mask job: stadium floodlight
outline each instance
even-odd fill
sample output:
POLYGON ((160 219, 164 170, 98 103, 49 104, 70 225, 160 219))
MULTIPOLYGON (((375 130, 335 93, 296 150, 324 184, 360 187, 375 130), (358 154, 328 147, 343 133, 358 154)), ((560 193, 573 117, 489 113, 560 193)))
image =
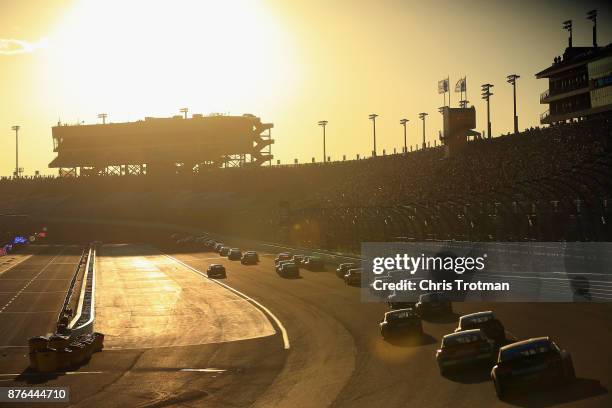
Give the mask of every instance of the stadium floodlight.
POLYGON ((327 160, 326 159, 326 126, 328 123, 328 121, 326 120, 322 120, 318 122, 318 125, 322 127, 323 129, 323 160, 324 164, 327 160))
POLYGON ((419 113, 419 117, 422 121, 423 125, 423 135, 422 148, 424 149, 426 148, 425 135, 425 119, 427 115, 428 117, 428 113, 422 112, 423 113, 419 113))
POLYGON ((373 156, 376 156, 376 118, 380 115, 376 114, 370 114, 369 117, 370 121, 371 119, 373 123, 373 156))
POLYGON ((507 76, 507 82, 513 86, 513 97, 514 119, 514 134, 518 134, 518 120, 516 104, 516 80, 521 77, 520 76, 516 74, 512 74, 507 76))
POLYGON ((592 10, 587 13, 587 19, 593 21, 593 32, 592 30, 593 36, 593 47, 597 49, 597 10, 592 10))
POLYGON ((184 114, 184 119, 187 119, 187 116, 188 108, 184 107, 185 108, 181 108, 179 111, 184 114))
POLYGON ((403 126, 404 134, 404 153, 407 153, 407 133, 406 126, 409 121, 409 120, 404 118, 400 120, 400 124, 403 126))
POLYGON ((108 115, 107 113, 101 113, 97 115, 98 120, 99 119, 102 119, 102 124, 105 124, 106 123, 106 119, 108 115))
POLYGON ((18 134, 20 127, 19 125, 15 125, 11 128, 14 132, 15 130, 16 146, 16 158, 15 173, 14 173, 16 178, 18 178, 20 172, 18 158, 18 134))
POLYGON ((567 20, 563 22, 563 28, 569 32, 569 36, 568 43, 569 48, 572 48, 572 35, 573 31, 572 29, 573 25, 572 24, 572 20, 567 20))
POLYGON ((491 129, 490 112, 490 96, 494 95, 490 91, 490 90, 494 85, 487 83, 488 84, 483 84, 481 87, 482 94, 482 99, 486 100, 487 104, 487 128, 488 138, 491 138, 491 133, 492 133, 491 129))

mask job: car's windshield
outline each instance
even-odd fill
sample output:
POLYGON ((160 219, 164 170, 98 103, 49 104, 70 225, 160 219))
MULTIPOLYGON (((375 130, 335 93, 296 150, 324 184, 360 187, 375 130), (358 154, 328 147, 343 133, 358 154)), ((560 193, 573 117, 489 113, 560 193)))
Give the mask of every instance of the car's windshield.
POLYGON ((553 351, 553 349, 549 341, 545 340, 540 341, 517 345, 501 351, 500 354, 500 361, 504 362, 516 360, 529 358, 546 354, 553 351))
POLYGON ((387 313, 386 318, 387 321, 391 321, 405 319, 413 319, 418 317, 414 311, 410 310, 402 310, 395 312, 387 313))
POLYGON ((472 332, 457 334, 449 336, 443 338, 442 347, 448 347, 457 346, 475 343, 483 341, 483 337, 480 331, 472 332))

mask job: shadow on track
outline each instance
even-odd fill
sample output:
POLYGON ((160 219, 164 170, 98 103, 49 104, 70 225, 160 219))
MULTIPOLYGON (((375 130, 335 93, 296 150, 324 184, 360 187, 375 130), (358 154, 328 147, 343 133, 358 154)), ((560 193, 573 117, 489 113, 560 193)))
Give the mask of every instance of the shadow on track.
POLYGON ((61 376, 65 375, 65 371, 61 371, 48 373, 43 373, 36 371, 29 367, 28 367, 15 378, 15 381, 23 383, 30 385, 37 384, 44 384, 61 376))
MULTIPOLYGON (((490 374, 492 366, 492 363, 486 362, 476 364, 465 367, 459 367, 447 371, 443 376, 451 381, 464 384, 475 384, 490 381, 490 374)), ((493 389, 492 384, 490 389, 493 389)))
POLYGON ((449 323, 458 322, 460 315, 457 314, 453 312, 453 313, 441 315, 436 315, 424 316, 423 315, 422 320, 430 323, 447 324, 449 323))
POLYGON ((505 402, 519 407, 532 408, 541 408, 554 406, 573 402, 602 395, 607 394, 608 390, 596 379, 577 378, 571 385, 557 386, 551 385, 538 389, 536 385, 529 388, 525 387, 509 390, 507 395, 502 400, 505 402), (537 392, 532 391, 537 390, 537 392))
POLYGON ((384 341, 394 346, 403 347, 415 347, 428 345, 436 343, 438 341, 433 337, 425 332, 420 336, 402 336, 400 335, 387 337, 384 341))

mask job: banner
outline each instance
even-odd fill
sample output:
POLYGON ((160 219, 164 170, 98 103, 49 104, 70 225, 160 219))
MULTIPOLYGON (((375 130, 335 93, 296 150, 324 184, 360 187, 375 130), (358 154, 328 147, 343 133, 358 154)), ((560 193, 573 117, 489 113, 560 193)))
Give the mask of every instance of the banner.
POLYGON ((457 81, 455 88, 455 92, 465 92, 466 90, 466 77, 463 77, 457 81))
POLYGON ((444 79, 440 81, 438 81, 438 93, 441 94, 445 93, 449 91, 449 81, 448 79, 444 79))

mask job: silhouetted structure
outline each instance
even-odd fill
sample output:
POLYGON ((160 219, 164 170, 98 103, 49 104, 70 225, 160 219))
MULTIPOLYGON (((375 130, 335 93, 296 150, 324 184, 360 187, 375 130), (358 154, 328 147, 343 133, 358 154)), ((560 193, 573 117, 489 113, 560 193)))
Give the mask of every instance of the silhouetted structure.
POLYGON ((446 106, 441 108, 441 112, 443 116, 443 132, 440 139, 445 148, 445 156, 449 157, 459 151, 467 141, 469 137, 480 138, 480 133, 473 130, 476 126, 476 116, 474 107, 466 108, 451 108, 446 106))
POLYGON ((248 165, 260 165, 273 158, 272 154, 261 151, 273 143, 270 132, 274 124, 261 122, 260 118, 251 115, 235 116, 226 116, 218 115, 206 116, 194 114, 190 119, 179 116, 168 118, 158 118, 148 117, 144 120, 135 122, 68 126, 59 124, 52 129, 54 151, 59 154, 48 166, 60 169, 60 176, 81 176, 105 174, 117 175, 140 174, 168 174, 197 172, 206 167, 231 167, 248 165))
POLYGON ((612 43, 603 48, 595 47, 568 47, 562 57, 556 57, 552 65, 536 74, 536 78, 549 78, 549 89, 542 93, 540 97, 540 103, 549 105, 549 109, 542 114, 539 121, 543 124, 550 124, 576 118, 581 118, 612 110, 612 43))

